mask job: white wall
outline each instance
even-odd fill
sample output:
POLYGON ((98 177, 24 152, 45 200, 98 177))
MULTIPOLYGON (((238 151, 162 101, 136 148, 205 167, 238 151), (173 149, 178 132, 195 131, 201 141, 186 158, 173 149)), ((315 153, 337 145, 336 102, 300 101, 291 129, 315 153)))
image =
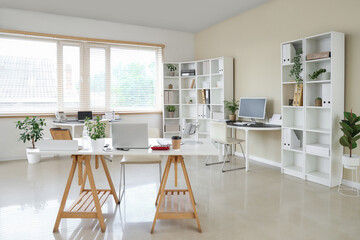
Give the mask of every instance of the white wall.
MULTIPOLYGON (((34 12, 10 9, 0 9, 0 28, 5 29, 27 31, 85 37, 141 42, 152 43, 165 44, 164 55, 164 61, 186 61, 194 59, 194 34, 185 32, 174 31, 110 22, 71 17, 34 12)), ((19 137, 18 132, 15 128, 15 122, 21 119, 13 118, 0 118, 0 161, 25 158, 25 147, 29 145, 16 141, 19 137)), ((150 127, 157 127, 161 129, 161 114, 144 114, 142 115, 122 115, 121 118, 128 121, 148 122, 150 127)), ((48 128, 51 127, 52 118, 45 118, 48 124, 48 128)), ((45 137, 49 137, 49 133, 46 129, 45 137)))

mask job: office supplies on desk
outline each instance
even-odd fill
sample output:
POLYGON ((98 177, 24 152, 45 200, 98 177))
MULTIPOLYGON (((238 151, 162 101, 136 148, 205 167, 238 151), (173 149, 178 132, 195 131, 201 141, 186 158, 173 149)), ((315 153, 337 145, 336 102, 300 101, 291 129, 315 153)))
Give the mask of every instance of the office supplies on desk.
POLYGON ((273 114, 273 115, 269 120, 269 124, 280 125, 282 125, 282 115, 280 114, 273 114))
POLYGON ((67 117, 65 113, 63 111, 59 111, 55 113, 55 116, 58 122, 63 122, 67 121, 67 117))
POLYGON ((155 145, 150 148, 153 150, 169 150, 170 149, 170 145, 155 145))
POLYGON ((148 123, 114 123, 112 126, 112 144, 113 148, 120 149, 120 148, 124 149, 128 148, 129 149, 145 149, 149 148, 148 135, 148 123))

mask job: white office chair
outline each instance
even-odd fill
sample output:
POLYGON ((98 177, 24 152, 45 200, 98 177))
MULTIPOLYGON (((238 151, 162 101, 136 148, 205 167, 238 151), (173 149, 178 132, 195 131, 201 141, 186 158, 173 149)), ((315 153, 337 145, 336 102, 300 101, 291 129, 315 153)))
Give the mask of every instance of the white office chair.
MULTIPOLYGON (((125 166, 129 164, 158 164, 159 166, 159 179, 161 184, 161 175, 162 171, 161 166, 162 159, 161 156, 157 156, 151 155, 152 156, 131 155, 126 155, 128 156, 123 156, 122 160, 120 162, 121 166, 120 173, 119 197, 119 202, 121 202, 122 197, 125 191, 125 166)), ((148 130, 148 134, 149 138, 158 138, 160 137, 160 133, 159 129, 155 128, 149 128, 148 130)))
POLYGON ((230 146, 233 145, 239 144, 241 148, 241 149, 244 159, 246 159, 241 142, 244 142, 244 140, 240 139, 233 138, 229 138, 227 135, 228 130, 226 122, 211 121, 210 124, 210 139, 215 142, 219 144, 221 144, 225 146, 225 156, 223 157, 223 161, 209 163, 210 156, 208 156, 206 162, 206 166, 217 164, 223 164, 222 168, 222 172, 232 171, 234 170, 245 169, 245 167, 234 168, 225 170, 225 163, 230 162, 229 154, 230 152, 230 146))

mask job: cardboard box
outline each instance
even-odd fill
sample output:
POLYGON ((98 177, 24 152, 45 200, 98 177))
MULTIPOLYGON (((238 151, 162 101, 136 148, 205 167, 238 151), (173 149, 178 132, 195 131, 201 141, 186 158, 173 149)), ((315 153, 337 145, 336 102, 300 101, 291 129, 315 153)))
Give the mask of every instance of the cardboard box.
POLYGON ((325 52, 321 52, 317 53, 309 54, 306 56, 306 60, 314 60, 318 59, 327 58, 331 57, 331 52, 329 51, 325 52))

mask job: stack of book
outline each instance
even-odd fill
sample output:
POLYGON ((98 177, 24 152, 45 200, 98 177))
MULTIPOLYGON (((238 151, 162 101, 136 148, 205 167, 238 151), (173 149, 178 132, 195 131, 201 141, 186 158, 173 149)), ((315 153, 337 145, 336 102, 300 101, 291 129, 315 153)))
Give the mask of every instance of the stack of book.
POLYGON ((174 101, 174 92, 172 91, 164 91, 164 104, 172 104, 176 103, 174 101))
POLYGON ((199 103, 204 104, 210 104, 210 89, 202 89, 201 92, 201 102, 199 99, 199 103))

